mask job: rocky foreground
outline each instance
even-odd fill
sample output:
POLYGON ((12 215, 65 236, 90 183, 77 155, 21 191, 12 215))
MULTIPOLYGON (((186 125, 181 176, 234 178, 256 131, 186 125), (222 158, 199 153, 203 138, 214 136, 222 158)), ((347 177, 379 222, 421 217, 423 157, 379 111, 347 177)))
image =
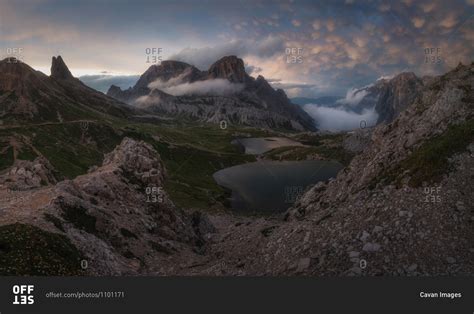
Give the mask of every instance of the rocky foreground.
MULTIPOLYGON (((204 242, 203 235, 214 230, 201 213, 187 214, 173 205, 165 191, 161 189, 165 172, 157 152, 146 143, 125 138, 117 148, 105 157, 102 166, 72 180, 61 181, 54 186, 55 177, 48 162, 41 158, 31 162, 19 162, 0 178, 0 225, 21 224, 33 225, 43 230, 65 236, 65 242, 70 242, 77 250, 78 261, 81 265, 81 269, 70 270, 65 273, 85 273, 95 275, 119 275, 148 274, 150 266, 159 265, 163 267, 188 259, 187 255, 195 255, 203 250, 204 242)), ((5 254, 10 254, 26 248, 14 247, 7 247, 5 254)), ((64 262, 70 263, 69 258, 73 254, 66 254, 64 262)), ((45 250, 54 250, 54 246, 46 245, 45 250)), ((34 258, 25 253, 25 259, 34 258)), ((59 269, 46 269, 54 273, 59 269)), ((22 236, 20 229, 17 236, 22 236)))
POLYGON ((324 276, 375 275, 471 275, 474 271, 474 195, 472 185, 474 162, 474 64, 461 66, 425 85, 415 101, 391 123, 347 137, 346 144, 359 155, 333 180, 312 186, 283 217, 262 218, 234 216, 228 213, 207 215, 176 207, 162 188, 166 172, 156 151, 147 143, 125 138, 119 146, 105 157, 102 165, 72 180, 59 179, 46 159, 39 158, 32 162, 19 161, 0 177, 0 272, 8 274, 151 275, 297 275, 324 276))

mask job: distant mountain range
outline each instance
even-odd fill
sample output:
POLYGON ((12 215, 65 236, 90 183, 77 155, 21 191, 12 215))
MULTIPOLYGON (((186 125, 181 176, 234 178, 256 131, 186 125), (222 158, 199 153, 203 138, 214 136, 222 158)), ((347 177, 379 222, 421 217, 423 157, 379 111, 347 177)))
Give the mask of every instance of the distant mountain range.
POLYGON ((313 119, 301 108, 290 101, 282 89, 273 89, 263 76, 259 76, 255 79, 246 73, 243 60, 235 56, 226 56, 217 61, 206 71, 201 71, 192 65, 177 61, 164 61, 159 65, 153 65, 144 73, 133 87, 125 90, 113 85, 108 90, 107 95, 134 106, 159 114, 189 118, 198 121, 216 123, 224 121, 230 124, 248 125, 259 127, 302 131, 307 130, 316 130, 313 119))
POLYGON ((406 108, 413 102, 420 93, 422 88, 430 78, 418 78, 413 72, 403 72, 390 79, 379 79, 374 83, 364 87, 350 90, 345 97, 328 96, 316 98, 310 98, 298 97, 290 99, 292 102, 302 106, 310 104, 316 105, 320 107, 329 107, 356 113, 360 114, 366 110, 374 110, 378 116, 377 124, 382 123, 388 123, 392 121, 406 108))

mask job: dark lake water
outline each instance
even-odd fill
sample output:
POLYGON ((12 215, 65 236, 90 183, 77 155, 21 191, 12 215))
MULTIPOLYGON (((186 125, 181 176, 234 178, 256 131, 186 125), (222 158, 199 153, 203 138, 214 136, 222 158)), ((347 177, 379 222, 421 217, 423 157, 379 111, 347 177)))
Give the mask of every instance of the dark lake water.
POLYGON ((243 149, 246 154, 250 154, 254 155, 261 154, 272 149, 285 146, 304 146, 300 143, 287 138, 281 137, 268 137, 266 138, 250 138, 234 139, 231 143, 235 145, 239 145, 243 149))
POLYGON ((333 161, 327 161, 311 160, 309 161, 259 161, 235 166, 217 171, 213 176, 217 183, 222 186, 232 190, 231 205, 234 210, 244 212, 248 212, 271 213, 284 211, 290 207, 307 186, 334 177, 343 167, 340 163, 333 161))

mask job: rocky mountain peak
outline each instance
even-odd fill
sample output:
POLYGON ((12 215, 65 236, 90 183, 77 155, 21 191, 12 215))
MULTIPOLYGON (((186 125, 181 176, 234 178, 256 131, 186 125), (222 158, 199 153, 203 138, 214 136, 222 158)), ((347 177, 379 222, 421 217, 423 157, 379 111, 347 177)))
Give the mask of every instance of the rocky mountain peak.
POLYGON ((209 68, 208 72, 210 78, 220 78, 227 79, 232 82, 243 83, 248 80, 249 77, 245 71, 245 68, 243 60, 235 56, 225 56, 216 62, 209 68))
POLYGON ((58 79, 64 79, 62 80, 69 79, 73 79, 74 77, 73 76, 66 65, 61 56, 55 57, 53 55, 52 60, 51 73, 51 77, 58 79))
POLYGON ((300 108, 291 103, 283 90, 276 90, 261 76, 255 79, 246 73, 243 60, 235 56, 225 56, 217 61, 206 71, 200 71, 195 67, 184 62, 168 60, 158 65, 151 66, 140 78, 132 89, 124 91, 113 85, 106 94, 108 95, 142 109, 171 115, 190 116, 208 122, 218 122, 224 119, 231 119, 237 123, 250 124, 261 127, 279 126, 285 128, 300 130, 315 130, 314 122, 310 116, 300 108), (204 95, 194 94, 183 85, 183 94, 174 94, 166 89, 158 90, 157 86, 178 86, 182 84, 200 82, 204 85, 211 86, 213 79, 220 79, 229 81, 233 90, 224 96, 218 91, 212 89, 204 95), (158 80, 165 84, 149 84, 158 80), (247 118, 249 114, 253 117, 251 123, 247 118), (219 111, 223 114, 214 114, 219 111))
POLYGON ((191 65, 184 62, 171 60, 165 60, 167 61, 162 61, 160 65, 153 65, 149 67, 147 71, 143 74, 135 85, 134 89, 140 89, 147 88, 149 84, 158 79, 163 81, 167 81, 173 78, 179 77, 181 82, 190 82, 194 81, 198 79, 202 76, 200 71, 195 67, 191 65))

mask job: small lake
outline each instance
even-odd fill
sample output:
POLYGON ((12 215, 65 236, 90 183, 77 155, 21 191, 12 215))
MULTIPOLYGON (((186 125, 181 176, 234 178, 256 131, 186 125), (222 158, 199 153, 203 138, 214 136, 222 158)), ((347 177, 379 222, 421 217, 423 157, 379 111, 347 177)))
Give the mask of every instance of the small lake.
POLYGON ((339 170, 343 169, 343 165, 335 161, 307 160, 309 161, 259 161, 235 166, 220 170, 212 175, 218 184, 232 190, 231 207, 236 211, 245 212, 272 213, 284 211, 289 208, 302 193, 307 186, 336 176, 339 170))
POLYGON ((304 146, 304 145, 296 141, 287 138, 281 137, 267 137, 265 138, 246 138, 236 139, 231 142, 232 144, 237 145, 242 148, 243 151, 247 154, 258 155, 279 147, 288 146, 304 146))

